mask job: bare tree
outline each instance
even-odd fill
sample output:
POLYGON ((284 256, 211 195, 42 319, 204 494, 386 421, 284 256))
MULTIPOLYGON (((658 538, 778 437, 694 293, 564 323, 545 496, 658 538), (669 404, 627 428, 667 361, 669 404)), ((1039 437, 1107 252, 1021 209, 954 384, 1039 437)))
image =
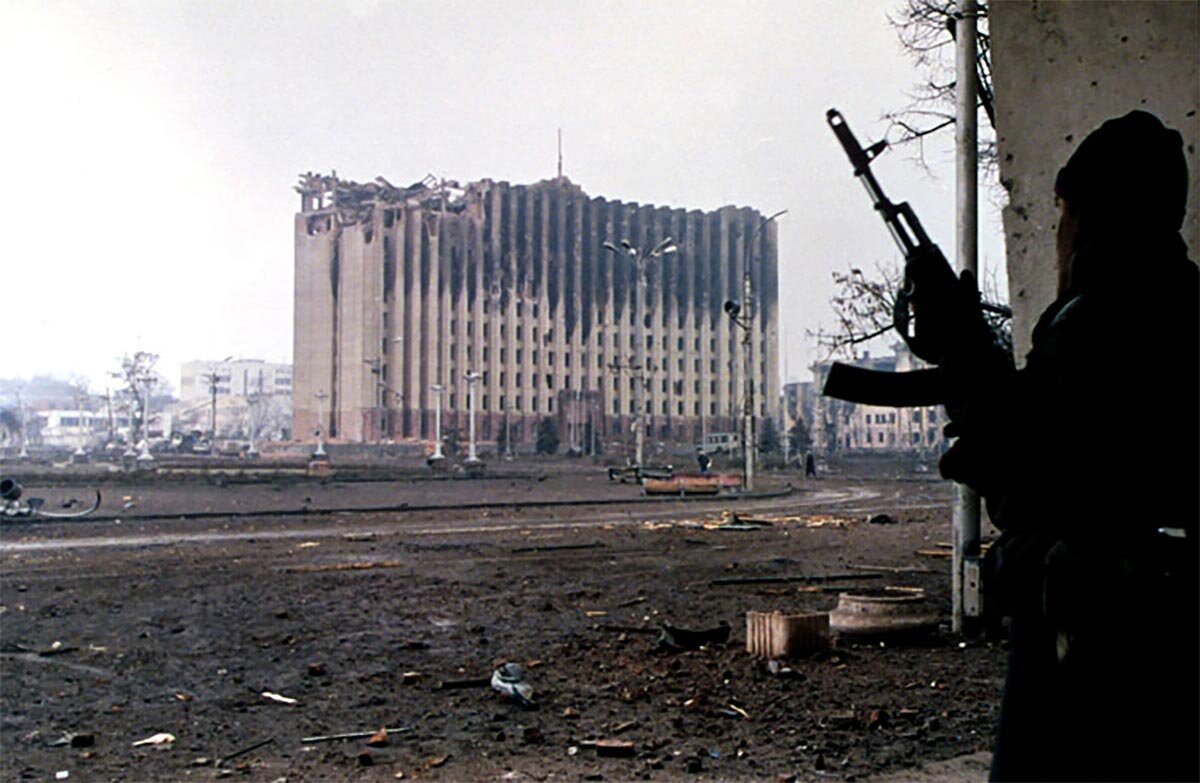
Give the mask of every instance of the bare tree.
POLYGON ((135 444, 139 439, 139 434, 144 437, 148 432, 143 416, 148 410, 148 401, 146 395, 151 393, 153 386, 161 384, 164 380, 155 368, 159 355, 143 351, 137 351, 132 355, 126 354, 120 360, 120 369, 109 373, 119 384, 117 392, 118 407, 129 415, 130 424, 130 441, 135 444))
POLYGON ((874 277, 870 277, 858 268, 852 268, 847 272, 834 272, 832 276, 837 291, 830 301, 838 324, 832 332, 819 331, 814 335, 819 350, 827 357, 837 356, 853 358, 858 345, 869 342, 886 334, 893 326, 893 312, 897 294, 902 281, 902 274, 896 265, 877 264, 874 277))
MULTIPOLYGON (((956 0, 904 0, 903 5, 887 17, 901 44, 924 79, 915 86, 907 105, 885 115, 890 124, 889 130, 897 131, 889 141, 894 146, 916 146, 916 158, 924 164, 924 143, 926 139, 955 124, 956 106, 955 40, 956 22, 960 14, 956 0)), ((977 16, 977 56, 975 77, 979 102, 994 132, 995 121, 987 5, 980 1, 977 16)), ((996 160, 995 134, 984 133, 982 127, 979 136, 979 158, 986 171, 994 171, 996 160)))
MULTIPOLYGON (((825 357, 854 358, 858 346, 883 336, 893 328, 893 316, 897 294, 904 278, 898 264, 878 264, 874 276, 869 276, 860 269, 852 268, 847 272, 834 272, 832 276, 837 290, 830 302, 838 324, 832 332, 821 330, 809 336, 815 337, 818 348, 825 357)), ((989 326, 998 345, 1011 352, 1012 348, 1011 316, 985 308, 983 315, 989 326)), ((981 287, 981 298, 985 303, 1001 304, 1007 301, 999 286, 994 270, 984 276, 981 287)))

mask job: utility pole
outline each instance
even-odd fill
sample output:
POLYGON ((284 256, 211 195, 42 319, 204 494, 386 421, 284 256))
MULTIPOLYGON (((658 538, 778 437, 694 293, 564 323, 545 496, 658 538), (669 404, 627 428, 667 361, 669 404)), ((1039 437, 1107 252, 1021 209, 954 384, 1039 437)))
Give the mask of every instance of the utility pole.
POLYGON ((750 262, 752 246, 761 230, 769 223, 787 212, 782 210, 761 220, 745 243, 743 268, 742 305, 732 301, 725 301, 724 310, 733 322, 743 330, 743 371, 744 377, 743 406, 743 452, 744 456, 743 479, 743 490, 748 493, 754 490, 756 443, 755 436, 753 332, 753 294, 750 262))
MULTIPOLYGON (((976 43, 978 7, 977 0, 960 0, 955 18, 956 60, 956 196, 957 206, 956 235, 958 272, 969 271, 978 279, 977 258, 978 207, 977 184, 978 170, 977 119, 976 43)), ((962 484, 956 484, 956 501, 952 521, 952 628, 955 633, 963 633, 982 616, 980 549, 981 504, 977 492, 962 484)))

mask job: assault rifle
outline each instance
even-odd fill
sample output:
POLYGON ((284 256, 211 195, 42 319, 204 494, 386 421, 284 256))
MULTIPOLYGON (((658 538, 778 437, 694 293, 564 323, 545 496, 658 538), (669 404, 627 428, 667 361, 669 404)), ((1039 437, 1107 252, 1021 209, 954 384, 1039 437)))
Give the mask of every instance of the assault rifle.
MULTIPOLYGON (((888 142, 880 141, 865 149, 859 143, 842 116, 835 108, 827 112, 827 122, 850 159, 856 177, 863 185, 905 259, 904 282, 897 293, 893 314, 893 326, 915 355, 935 365, 944 363, 947 344, 967 342, 965 335, 929 335, 930 328, 918 328, 917 319, 924 316, 914 312, 913 304, 920 284, 924 307, 936 304, 944 314, 956 308, 967 308, 971 315, 957 320, 970 322, 973 334, 986 327, 980 309, 1011 315, 1009 308, 980 302, 974 278, 965 272, 961 278, 956 276, 938 246, 930 239, 908 202, 896 204, 887 198, 870 168, 871 161, 884 151, 888 142), (954 301, 928 302, 932 298, 954 301)), ((875 371, 835 362, 831 367, 823 389, 825 395, 852 402, 893 407, 912 407, 944 404, 950 396, 944 371, 937 367, 906 372, 875 371)))

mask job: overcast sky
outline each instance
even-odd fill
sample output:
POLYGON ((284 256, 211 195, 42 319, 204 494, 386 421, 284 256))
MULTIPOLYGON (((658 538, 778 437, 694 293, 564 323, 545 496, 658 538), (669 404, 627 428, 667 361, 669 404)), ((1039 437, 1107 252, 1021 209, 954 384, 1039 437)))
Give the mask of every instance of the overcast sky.
MULTIPOLYGON (((780 219, 781 364, 793 379, 806 379, 816 350, 805 333, 830 324, 831 272, 894 260, 897 254, 825 123, 825 109, 838 107, 864 143, 884 134, 883 113, 903 105, 920 76, 901 50, 885 15, 899 3, 814 0, 771 2, 527 2, 336 2, 236 2, 0 0, 0 61, 6 81, 6 120, 0 128, 8 176, 0 201, 5 221, 2 377, 84 375, 101 391, 121 354, 141 349, 161 354, 160 368, 177 388, 180 362, 233 356, 291 361, 295 185, 299 172, 318 171, 366 182, 380 175, 399 185, 432 174, 464 182, 484 178, 527 184, 555 175, 558 128, 562 129, 566 175, 593 196, 708 211, 728 204, 789 213, 780 219)), ((893 200, 908 199, 948 254, 954 247, 952 138, 926 153, 935 177, 919 169, 903 149, 887 153, 876 172, 893 200)), ((981 199, 981 265, 1003 267, 999 217, 987 197, 981 199)))

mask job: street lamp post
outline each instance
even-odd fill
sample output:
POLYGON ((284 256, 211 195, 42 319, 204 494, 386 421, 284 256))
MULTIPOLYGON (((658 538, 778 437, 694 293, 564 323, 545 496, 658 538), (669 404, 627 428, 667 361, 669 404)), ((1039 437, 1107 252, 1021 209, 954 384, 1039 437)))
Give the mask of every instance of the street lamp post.
POLYGON ((750 264, 751 248, 760 231, 770 222, 787 212, 782 210, 761 220, 746 242, 744 249, 742 304, 731 301, 725 301, 724 310, 731 320, 743 330, 743 373, 744 377, 743 406, 743 491, 753 492, 755 473, 755 437, 753 331, 753 296, 750 264))
POLYGON ((324 421, 324 413, 323 406, 324 400, 330 396, 322 390, 318 390, 314 395, 317 402, 317 421, 316 436, 317 440, 316 447, 312 455, 315 458, 322 459, 327 456, 324 447, 323 439, 324 421))
MULTIPOLYGON (((639 468, 643 465, 644 451, 645 408, 644 393, 648 378, 647 367, 644 354, 645 346, 643 305, 646 293, 642 287, 634 285, 635 344, 634 364, 630 367, 635 377, 634 392, 634 407, 637 413, 633 423, 635 434, 635 454, 636 464, 639 468)), ((608 241, 603 243, 604 249, 615 254, 628 256, 631 260, 639 283, 644 282, 649 262, 664 255, 676 252, 677 248, 672 242, 671 238, 667 237, 654 246, 650 251, 644 253, 634 246, 625 238, 620 241, 620 248, 608 241)))
POLYGON ((258 457, 258 452, 256 446, 257 432, 260 416, 260 412, 259 407, 262 402, 261 393, 262 393, 260 380, 260 388, 258 393, 247 398, 248 418, 248 433, 249 445, 246 454, 247 457, 258 457))
POLYGON ((504 420, 503 424, 505 432, 505 450, 504 459, 507 461, 513 461, 513 454, 511 444, 511 437, 509 413, 511 408, 511 404, 506 403, 504 407, 504 420))
POLYGON ((150 453, 149 442, 149 408, 151 392, 154 379, 148 372, 143 379, 144 388, 142 434, 142 440, 140 446, 140 452, 135 459, 140 463, 145 463, 154 461, 154 456, 150 453))
POLYGON ((430 463, 444 459, 444 455, 442 449, 441 416, 442 403, 441 402, 441 395, 443 388, 440 384, 434 384, 429 388, 434 392, 435 406, 435 443, 434 452, 429 458, 430 463))
POLYGON ((469 432, 469 449, 466 463, 470 465, 480 462, 476 448, 476 422, 475 418, 476 406, 476 385, 481 377, 479 373, 472 370, 466 373, 464 377, 468 386, 469 432))
POLYGON ((26 418, 25 405, 18 390, 17 397, 17 402, 20 419, 20 447, 18 455, 18 459, 23 460, 28 459, 27 441, 26 418))
POLYGON ((384 412, 386 405, 385 396, 387 387, 382 375, 382 356, 369 359, 363 359, 364 363, 370 367, 370 371, 374 377, 373 400, 373 427, 375 431, 377 445, 382 453, 383 443, 383 436, 385 427, 384 420, 384 412))

